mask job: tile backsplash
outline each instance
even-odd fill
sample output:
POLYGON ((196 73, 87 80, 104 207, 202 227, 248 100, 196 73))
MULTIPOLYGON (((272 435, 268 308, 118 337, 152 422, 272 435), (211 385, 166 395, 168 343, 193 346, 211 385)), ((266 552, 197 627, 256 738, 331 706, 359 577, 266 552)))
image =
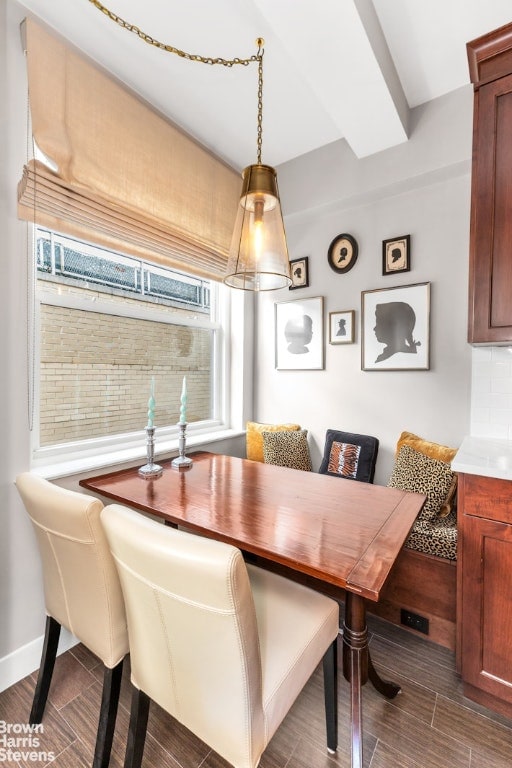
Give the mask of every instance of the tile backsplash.
POLYGON ((477 437, 512 439, 512 347, 473 347, 472 352, 471 422, 471 435, 477 437))

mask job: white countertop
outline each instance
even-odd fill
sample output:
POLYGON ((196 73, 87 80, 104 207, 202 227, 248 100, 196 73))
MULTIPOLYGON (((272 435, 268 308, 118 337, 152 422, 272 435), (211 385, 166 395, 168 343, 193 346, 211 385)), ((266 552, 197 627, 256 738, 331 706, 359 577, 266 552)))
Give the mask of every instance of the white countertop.
POLYGON ((451 464, 452 470, 459 472, 503 479, 512 480, 512 441, 504 439, 481 438, 468 436, 464 438, 463 442, 451 464))

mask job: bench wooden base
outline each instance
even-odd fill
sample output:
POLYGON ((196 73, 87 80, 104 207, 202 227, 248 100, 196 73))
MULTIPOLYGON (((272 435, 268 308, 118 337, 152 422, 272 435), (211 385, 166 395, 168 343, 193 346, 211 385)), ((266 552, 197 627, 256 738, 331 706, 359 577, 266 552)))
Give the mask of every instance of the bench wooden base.
MULTIPOLYGON (((402 608, 429 619, 429 634, 425 635, 407 627, 414 634, 453 650, 456 646, 456 562, 404 548, 400 554, 389 576, 378 603, 366 600, 367 611, 402 627, 400 613, 402 608)), ((321 591, 342 602, 346 599, 344 590, 290 570, 277 564, 269 564, 252 555, 248 555, 247 559, 256 564, 267 568, 321 591)))
POLYGON ((420 637, 424 637, 451 650, 455 650, 456 644, 456 562, 404 548, 400 554, 392 570, 378 603, 367 602, 367 610, 401 627, 401 608, 429 619, 429 632, 428 636, 407 627, 413 633, 420 637))

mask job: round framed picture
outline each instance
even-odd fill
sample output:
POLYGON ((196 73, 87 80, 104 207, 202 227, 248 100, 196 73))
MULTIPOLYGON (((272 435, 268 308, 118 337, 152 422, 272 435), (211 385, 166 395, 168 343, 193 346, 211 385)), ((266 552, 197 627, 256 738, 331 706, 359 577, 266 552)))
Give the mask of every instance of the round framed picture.
POLYGON ((355 239, 349 234, 340 234, 334 238, 329 247, 328 254, 328 263, 333 270, 338 273, 346 273, 353 267, 356 262, 358 254, 358 245, 355 239))

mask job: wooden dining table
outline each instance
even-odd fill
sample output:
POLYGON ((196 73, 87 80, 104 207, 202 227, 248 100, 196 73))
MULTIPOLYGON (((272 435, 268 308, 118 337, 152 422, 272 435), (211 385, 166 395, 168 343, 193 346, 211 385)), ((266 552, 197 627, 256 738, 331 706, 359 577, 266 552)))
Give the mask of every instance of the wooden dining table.
POLYGON ((162 462, 163 474, 150 480, 140 476, 136 467, 81 480, 79 485, 104 497, 162 518, 165 523, 231 543, 256 560, 343 600, 345 604, 343 627, 343 674, 350 684, 351 716, 351 768, 362 768, 362 685, 369 680, 382 695, 393 699, 400 687, 379 677, 370 658, 366 617, 366 600, 377 601, 394 563, 425 500, 425 496, 396 489, 266 464, 245 459, 205 452, 191 453, 192 463, 188 469, 176 469, 168 462, 162 462))

